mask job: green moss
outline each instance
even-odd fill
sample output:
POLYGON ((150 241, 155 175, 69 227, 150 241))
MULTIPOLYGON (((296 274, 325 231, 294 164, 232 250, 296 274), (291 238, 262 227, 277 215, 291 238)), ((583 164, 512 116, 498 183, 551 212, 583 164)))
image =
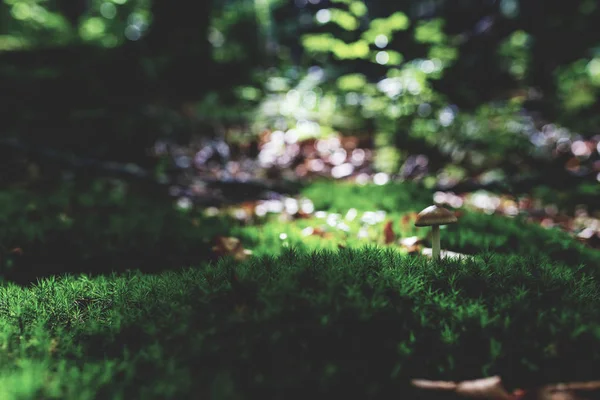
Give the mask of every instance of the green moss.
MULTIPOLYGON (((429 206, 432 193, 417 184, 369 185, 361 187, 342 183, 317 182, 302 191, 314 200, 315 209, 339 215, 330 220, 316 216, 283 222, 271 215, 250 226, 237 225, 225 217, 203 217, 198 209, 185 214, 106 184, 63 191, 43 198, 17 191, 0 195, 3 223, 1 236, 4 245, 46 250, 67 239, 76 260, 107 251, 116 263, 123 247, 134 252, 166 247, 192 256, 197 247, 205 249, 186 265, 177 259, 170 260, 185 268, 153 274, 137 271, 46 277, 27 287, 7 283, 0 287, 0 397, 9 399, 186 398, 192 393, 198 398, 370 398, 417 398, 408 383, 410 378, 460 380, 499 373, 508 386, 525 386, 540 382, 595 379, 592 372, 599 361, 600 286, 597 281, 598 253, 579 245, 564 233, 513 219, 468 212, 442 232, 443 248, 477 255, 465 261, 439 261, 403 254, 398 245, 382 245, 383 225, 389 220, 399 236, 419 235, 427 241, 428 230, 401 223, 403 216, 429 206), (228 258, 208 263, 209 238, 218 233, 236 236, 256 255, 241 263, 228 258), (368 212, 385 211, 385 217, 371 224, 360 220, 368 212), (308 227, 325 229, 330 236, 305 235, 308 227), (367 228, 371 240, 357 238, 359 229, 367 228), (345 218, 353 207, 355 218, 345 218)), ((106 272, 117 264, 107 263, 106 272)))
POLYGON ((93 398, 100 395, 116 398, 145 398, 184 397, 193 392, 202 397, 226 390, 241 398, 287 398, 302 386, 298 395, 329 396, 354 394, 364 399, 372 396, 409 395, 408 377, 463 379, 497 372, 514 384, 526 384, 537 380, 592 379, 584 369, 574 369, 572 364, 592 366, 600 356, 596 351, 600 299, 597 281, 577 270, 548 260, 487 255, 468 262, 432 262, 421 258, 403 257, 390 250, 372 247, 359 250, 304 252, 288 249, 279 257, 268 256, 237 264, 230 260, 155 276, 138 273, 91 278, 84 276, 44 280, 29 289, 10 285, 0 289, 0 301, 3 307, 1 339, 5 362, 0 368, 4 391, 21 390, 23 397, 93 398))

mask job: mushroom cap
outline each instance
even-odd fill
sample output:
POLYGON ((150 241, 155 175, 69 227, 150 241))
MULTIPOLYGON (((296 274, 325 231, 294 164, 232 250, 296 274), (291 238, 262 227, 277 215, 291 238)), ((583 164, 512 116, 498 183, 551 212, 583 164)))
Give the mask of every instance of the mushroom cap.
POLYGON ((454 223, 458 222, 456 216, 450 211, 445 208, 434 205, 428 207, 423 210, 418 214, 414 225, 418 227, 437 225, 445 225, 454 223))

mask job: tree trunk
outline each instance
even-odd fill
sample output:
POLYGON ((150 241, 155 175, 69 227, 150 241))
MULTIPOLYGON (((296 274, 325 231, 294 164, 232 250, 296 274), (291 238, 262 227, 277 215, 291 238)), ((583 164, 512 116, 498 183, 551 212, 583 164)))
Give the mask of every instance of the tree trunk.
POLYGON ((168 56, 168 62, 158 69, 156 77, 164 92, 169 93, 173 97, 183 100, 196 99, 200 98, 207 80, 202 71, 212 70, 211 49, 208 40, 208 26, 210 21, 211 1, 183 0, 175 3, 168 0, 154 0, 152 7, 153 22, 148 35, 142 40, 142 44, 152 58, 157 59, 168 56))

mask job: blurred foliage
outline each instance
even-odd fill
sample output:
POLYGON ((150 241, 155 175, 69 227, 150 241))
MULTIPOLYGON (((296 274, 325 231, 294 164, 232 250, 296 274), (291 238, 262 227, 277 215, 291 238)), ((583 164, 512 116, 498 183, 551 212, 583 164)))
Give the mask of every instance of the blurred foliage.
POLYGON ((562 67, 556 72, 559 97, 562 104, 567 114, 576 114, 578 110, 589 109, 597 103, 600 92, 600 55, 591 59, 581 59, 562 67))
MULTIPOLYGON (((254 115, 255 130, 272 129, 307 131, 316 136, 337 130, 352 134, 358 131, 374 135, 379 157, 376 169, 390 173, 397 172, 407 153, 421 150, 436 158, 436 151, 447 161, 461 165, 472 173, 503 167, 511 175, 545 166, 552 154, 531 139, 550 120, 555 128, 578 130, 568 134, 575 141, 577 137, 590 138, 596 133, 594 127, 598 117, 591 112, 598 107, 597 75, 598 63, 591 46, 597 43, 590 34, 584 40, 588 47, 578 56, 589 55, 571 63, 562 60, 558 69, 544 82, 539 82, 539 70, 554 57, 565 57, 571 49, 560 48, 553 54, 539 54, 547 44, 547 27, 532 29, 524 19, 528 7, 507 0, 488 8, 481 6, 477 11, 481 17, 469 30, 457 33, 456 24, 465 23, 449 11, 450 5, 439 6, 429 17, 414 17, 398 11, 377 14, 378 5, 356 6, 363 2, 338 1, 313 7, 314 20, 299 37, 304 50, 301 65, 305 65, 307 73, 301 78, 297 69, 282 66, 273 82, 281 83, 275 91, 268 83, 252 92, 246 87, 244 93, 251 93, 254 101, 263 93, 262 113, 254 115), (479 41, 488 41, 486 52, 493 50, 492 58, 478 66, 475 45, 479 41), (470 101, 467 89, 487 74, 494 78, 483 81, 475 101, 470 101), (469 80, 455 81, 458 73, 470 67, 469 80), (311 78, 320 82, 312 86, 303 84, 311 78)), ((578 8, 588 25, 596 10, 592 3, 585 3, 578 8)), ((558 13, 561 8, 555 5, 549 13, 558 13)))
POLYGON ((549 126, 567 130, 570 140, 588 139, 597 134, 600 78, 600 41, 592 34, 600 9, 593 1, 549 2, 543 8, 520 0, 480 2, 425 2, 405 0, 393 4, 383 1, 337 0, 333 1, 233 0, 206 3, 201 13, 191 1, 172 8, 163 0, 96 0, 92 1, 36 0, 3 0, 0 7, 0 59, 4 59, 0 73, 6 82, 3 93, 23 93, 41 87, 38 101, 23 97, 4 99, 10 116, 5 131, 48 145, 52 144, 43 138, 67 136, 61 146, 80 153, 87 143, 107 144, 98 155, 123 161, 127 155, 114 156, 111 149, 130 150, 137 142, 145 146, 158 136, 173 136, 186 141, 190 134, 208 136, 232 127, 249 139, 266 130, 295 130, 300 137, 326 136, 334 132, 373 136, 378 155, 376 170, 397 174, 411 153, 427 153, 434 171, 451 162, 473 173, 502 167, 510 175, 541 168, 553 152, 536 145, 531 137, 549 126), (160 129, 150 129, 135 121, 151 115, 162 121, 160 129), (69 85, 80 90, 65 90, 70 101, 52 104, 56 93, 69 85), (17 61, 23 51, 53 61, 42 64, 33 56, 28 63, 17 61), (127 149, 118 139, 126 131, 147 132, 129 136, 127 149), (73 49, 71 53, 43 52, 47 48, 73 49), (104 49, 108 52, 88 53, 77 46, 104 49), (49 127, 49 135, 41 134, 41 126, 49 127), (110 103, 115 110, 99 111, 110 103))
POLYGON ((0 50, 29 49, 61 45, 67 45, 80 42, 89 42, 104 47, 113 47, 123 44, 127 39, 137 41, 152 22, 150 11, 151 2, 147 0, 96 0, 86 1, 76 0, 68 2, 61 0, 3 0, 2 14, 5 22, 0 42, 0 50))

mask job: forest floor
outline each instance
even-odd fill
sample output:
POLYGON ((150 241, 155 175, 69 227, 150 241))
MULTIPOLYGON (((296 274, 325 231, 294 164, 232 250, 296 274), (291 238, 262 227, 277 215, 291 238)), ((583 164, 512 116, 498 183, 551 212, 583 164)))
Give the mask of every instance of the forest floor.
POLYGON ((18 188, 1 194, 4 284, 0 289, 0 343, 2 355, 0 397, 8 399, 187 398, 241 399, 246 398, 451 398, 457 389, 450 384, 433 384, 452 393, 416 389, 410 380, 421 378, 456 382, 499 374, 507 391, 523 389, 532 394, 540 385, 568 381, 593 381, 600 356, 600 287, 598 283, 600 252, 564 230, 530 222, 530 214, 520 210, 513 216, 498 215, 466 206, 456 210, 460 221, 441 230, 442 248, 468 256, 434 261, 421 253, 431 245, 428 228, 414 227, 415 214, 432 203, 432 191, 419 182, 366 183, 315 181, 295 193, 220 207, 197 207, 180 199, 170 208, 148 197, 135 195, 127 186, 111 179, 69 184, 45 194, 18 188))

